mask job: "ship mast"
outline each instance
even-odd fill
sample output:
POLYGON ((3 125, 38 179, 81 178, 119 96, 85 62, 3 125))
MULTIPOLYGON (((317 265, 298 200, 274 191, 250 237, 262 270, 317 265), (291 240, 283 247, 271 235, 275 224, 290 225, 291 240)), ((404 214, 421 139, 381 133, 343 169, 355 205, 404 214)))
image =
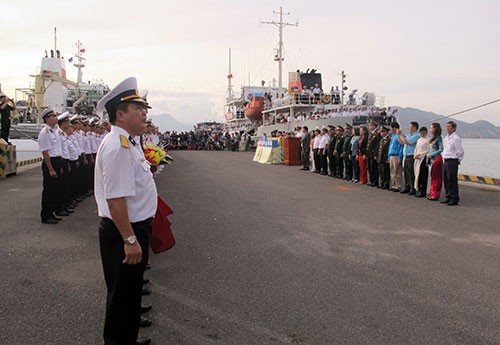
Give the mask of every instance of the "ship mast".
POLYGON ((229 48, 229 69, 227 79, 228 77, 228 87, 226 92, 227 96, 226 100, 227 102, 228 103, 234 100, 234 93, 232 87, 232 80, 231 63, 231 48, 229 48))
POLYGON ((283 15, 290 15, 290 13, 284 13, 281 5, 279 8, 279 12, 273 11, 274 14, 279 14, 280 18, 280 22, 271 21, 273 22, 261 22, 261 24, 271 24, 276 26, 279 30, 279 39, 278 50, 274 60, 278 62, 279 76, 278 81, 280 93, 282 89, 282 63, 284 59, 283 56, 283 28, 287 26, 298 26, 298 21, 294 24, 290 23, 283 23, 283 15))
POLYGON ((78 40, 75 44, 77 50, 74 56, 75 57, 73 65, 78 68, 77 77, 77 83, 79 86, 82 82, 82 77, 83 71, 82 73, 82 68, 85 67, 85 59, 82 54, 86 51, 82 48, 83 44, 79 41, 78 40))

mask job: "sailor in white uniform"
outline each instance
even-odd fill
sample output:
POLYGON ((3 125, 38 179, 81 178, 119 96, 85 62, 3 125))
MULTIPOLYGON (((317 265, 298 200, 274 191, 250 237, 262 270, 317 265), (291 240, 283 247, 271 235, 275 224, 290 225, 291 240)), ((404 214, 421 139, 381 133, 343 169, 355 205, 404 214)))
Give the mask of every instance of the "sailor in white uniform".
POLYGON ((145 159, 139 142, 133 139, 143 133, 146 127, 147 103, 138 95, 136 78, 131 77, 124 80, 102 98, 97 107, 99 112, 106 109, 112 127, 110 132, 103 140, 98 150, 95 165, 95 197, 101 219, 99 229, 101 255, 107 290, 106 314, 104 328, 104 344, 149 344, 150 339, 137 339, 140 319, 143 276, 148 256, 148 248, 151 231, 151 221, 157 210, 157 192, 149 162, 145 159))

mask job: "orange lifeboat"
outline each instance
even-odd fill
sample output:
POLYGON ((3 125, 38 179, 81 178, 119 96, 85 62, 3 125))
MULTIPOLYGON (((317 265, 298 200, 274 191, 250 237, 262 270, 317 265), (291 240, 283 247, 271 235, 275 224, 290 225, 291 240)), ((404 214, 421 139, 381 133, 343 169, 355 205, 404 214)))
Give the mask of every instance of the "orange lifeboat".
POLYGON ((265 98, 260 96, 254 96, 247 105, 244 111, 245 116, 250 120, 253 121, 259 120, 263 117, 262 112, 264 109, 265 102, 265 98))

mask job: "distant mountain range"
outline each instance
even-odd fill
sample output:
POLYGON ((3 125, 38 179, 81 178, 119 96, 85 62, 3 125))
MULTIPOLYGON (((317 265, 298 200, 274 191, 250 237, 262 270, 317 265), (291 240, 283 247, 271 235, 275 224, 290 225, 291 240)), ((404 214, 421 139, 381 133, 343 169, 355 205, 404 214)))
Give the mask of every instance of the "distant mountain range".
POLYGON ((168 114, 162 114, 158 115, 151 115, 151 119, 153 120, 154 125, 158 126, 161 132, 168 131, 174 131, 178 132, 187 131, 193 130, 193 124, 189 124, 183 123, 175 119, 172 115, 168 114))
POLYGON ((435 121, 444 117, 443 116, 430 112, 423 111, 415 108, 407 108, 395 107, 399 111, 395 114, 403 128, 406 128, 411 121, 415 121, 419 123, 420 126, 430 127, 431 121, 440 123, 443 128, 443 135, 446 134, 444 129, 446 122, 452 120, 457 123, 457 133, 463 138, 477 138, 500 139, 500 126, 496 126, 489 122, 488 121, 480 120, 470 123, 454 119, 455 118, 447 118, 435 121))

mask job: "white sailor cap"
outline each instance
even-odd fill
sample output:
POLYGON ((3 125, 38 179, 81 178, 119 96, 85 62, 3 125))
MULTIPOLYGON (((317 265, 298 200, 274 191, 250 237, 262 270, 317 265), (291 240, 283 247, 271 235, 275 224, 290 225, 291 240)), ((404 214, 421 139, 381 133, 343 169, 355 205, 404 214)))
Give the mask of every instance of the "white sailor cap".
POLYGON ((97 118, 93 117, 89 120, 89 125, 94 125, 98 120, 97 118))
POLYGON ((52 113, 56 113, 55 112, 51 107, 49 107, 43 111, 41 115, 42 118, 44 118, 48 115, 52 113))
POLYGON ((139 94, 137 84, 137 79, 134 77, 129 77, 121 82, 110 91, 98 102, 97 106, 97 110, 100 114, 105 110, 110 114, 115 110, 117 105, 123 102, 135 102, 144 104, 147 103, 139 94))
POLYGON ((70 120, 72 122, 80 119, 80 115, 76 114, 72 116, 71 115, 70 120))
POLYGON ((146 89, 141 91, 141 97, 146 103, 147 108, 151 109, 151 107, 148 102, 147 99, 148 94, 148 90, 146 89))
POLYGON ((65 112, 61 113, 63 114, 58 115, 57 120, 60 121, 64 120, 69 118, 70 113, 67 111, 65 112))

